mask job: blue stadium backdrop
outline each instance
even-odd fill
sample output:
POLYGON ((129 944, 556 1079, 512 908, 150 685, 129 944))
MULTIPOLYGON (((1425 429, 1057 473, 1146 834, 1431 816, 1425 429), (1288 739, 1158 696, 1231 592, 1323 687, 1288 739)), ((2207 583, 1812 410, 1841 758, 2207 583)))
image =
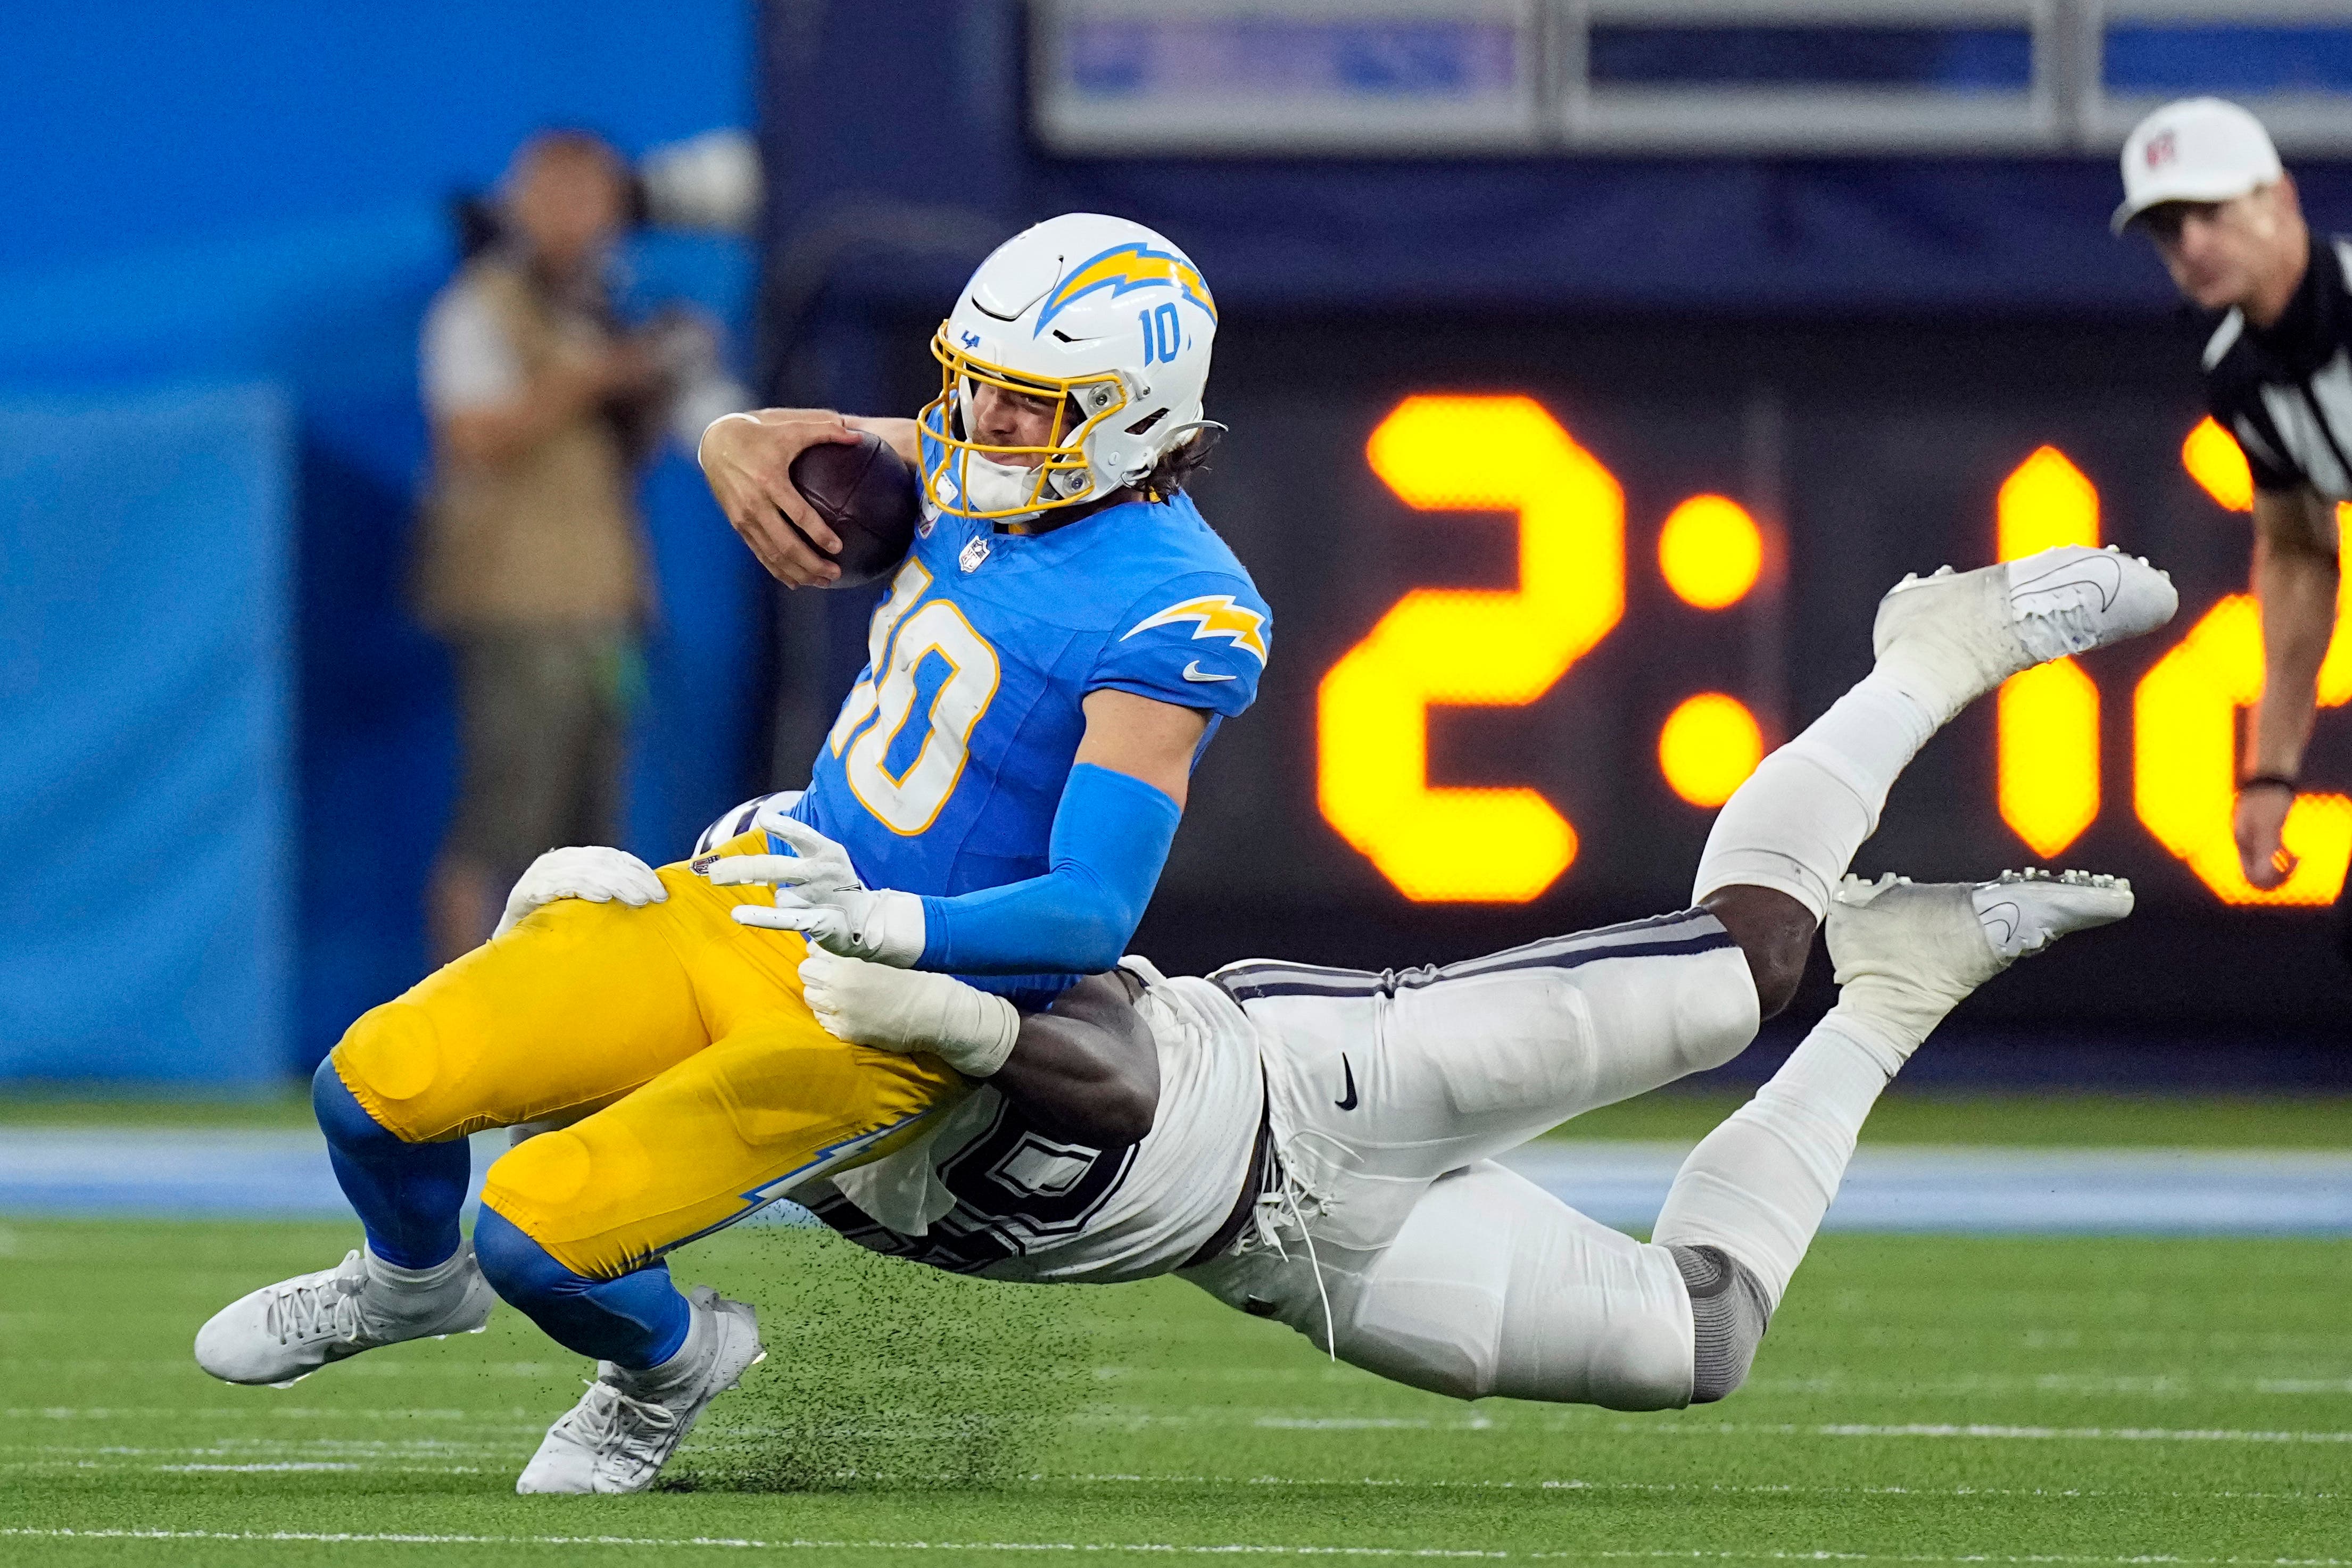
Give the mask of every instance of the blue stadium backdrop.
MULTIPOLYGON (((162 563, 276 550, 292 647, 275 711, 289 783, 266 806, 285 822, 250 874, 273 890, 276 939, 212 948, 202 972, 259 999, 242 1043, 195 1052, 168 1006, 134 1028, 80 970, 41 980, 12 937, 0 1019, 0 1077, 276 1077, 313 1063, 356 1015, 422 973, 421 886, 448 806, 454 747, 445 663, 402 603, 414 486, 425 454, 414 364, 418 320, 455 259, 446 198, 493 181, 519 140, 549 122, 593 126, 629 152, 750 120, 753 20, 745 0, 685 0, 653 12, 623 0, 408 5, 390 30, 380 13, 264 0, 194 12, 149 0, 100 0, 70 10, 16 5, 0 14, 11 90, 0 94, 0 134, 41 154, 18 165, 0 233, 0 402, 67 394, 136 448, 147 425, 178 442, 175 399, 212 408, 214 386, 268 383, 283 411, 270 505, 134 517, 179 547, 143 575, 121 568, 120 602, 72 622, 11 622, 0 639, 49 668, 56 725, 144 699, 98 646, 135 644, 145 603, 172 593, 162 563), (28 1013, 87 1025, 43 1033, 17 1027, 28 1013)), ((685 842, 752 772, 760 610, 756 576, 680 454, 650 476, 646 504, 667 605, 649 651, 654 703, 634 751, 631 841, 657 857, 685 842)), ((0 723, 0 865, 62 864, 104 840, 118 796, 133 782, 190 763, 168 748, 203 744, 194 730, 148 737, 154 757, 56 758, 35 748, 44 733, 0 723), (47 816, 16 809, 23 791, 66 788, 69 759, 82 810, 47 816)), ((158 872, 184 843, 158 838, 150 855, 123 861, 109 907, 147 913, 89 925, 49 918, 53 940, 139 987, 143 1009, 185 976, 194 914, 176 907, 180 883, 158 872)), ((662 236, 632 247, 638 295, 695 298, 748 333, 751 258, 740 241, 662 236)), ((0 575, 64 558, 107 499, 102 475, 72 497, 9 482, 0 504, 35 557, 8 549, 0 575)))

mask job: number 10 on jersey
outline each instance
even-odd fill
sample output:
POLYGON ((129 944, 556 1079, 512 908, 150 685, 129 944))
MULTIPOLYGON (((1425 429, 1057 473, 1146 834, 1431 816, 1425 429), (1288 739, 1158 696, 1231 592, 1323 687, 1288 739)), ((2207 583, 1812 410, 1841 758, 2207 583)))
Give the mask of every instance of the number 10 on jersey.
POLYGON ((971 736, 996 694, 1002 674, 998 656, 952 602, 937 599, 908 613, 932 580, 920 564, 911 560, 900 569, 889 596, 876 612, 869 631, 869 676, 852 689, 827 740, 830 747, 844 762, 846 783, 862 804, 892 831, 909 838, 928 831, 951 796, 968 760, 971 736), (947 668, 917 732, 907 733, 916 709, 925 663, 936 656, 947 668))

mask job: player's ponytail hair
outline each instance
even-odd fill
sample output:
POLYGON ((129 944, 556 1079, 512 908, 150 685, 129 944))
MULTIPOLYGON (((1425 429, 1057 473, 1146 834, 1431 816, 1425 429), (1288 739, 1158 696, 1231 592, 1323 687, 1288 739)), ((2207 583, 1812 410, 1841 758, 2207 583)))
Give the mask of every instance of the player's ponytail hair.
POLYGON ((1169 446, 1137 486, 1150 500, 1160 501, 1182 493, 1193 476, 1204 469, 1209 456, 1227 428, 1213 422, 1203 421, 1195 425, 1184 437, 1169 446))

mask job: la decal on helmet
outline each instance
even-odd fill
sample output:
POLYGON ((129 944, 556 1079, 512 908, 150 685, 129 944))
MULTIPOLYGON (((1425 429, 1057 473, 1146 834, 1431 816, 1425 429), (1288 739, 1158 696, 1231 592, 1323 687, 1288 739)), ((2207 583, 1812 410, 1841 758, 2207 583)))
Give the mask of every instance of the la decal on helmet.
POLYGON ((926 498, 938 511, 1008 521, 1100 498, 1144 478, 1165 454, 1200 431, 1217 309, 1198 268, 1169 240, 1138 223, 1097 214, 1068 214, 1041 223, 1009 240, 980 265, 933 339, 932 350, 942 368, 941 391, 919 415, 926 498), (1045 445, 992 447, 973 441, 972 399, 981 385, 1055 401, 1057 413, 1045 445))

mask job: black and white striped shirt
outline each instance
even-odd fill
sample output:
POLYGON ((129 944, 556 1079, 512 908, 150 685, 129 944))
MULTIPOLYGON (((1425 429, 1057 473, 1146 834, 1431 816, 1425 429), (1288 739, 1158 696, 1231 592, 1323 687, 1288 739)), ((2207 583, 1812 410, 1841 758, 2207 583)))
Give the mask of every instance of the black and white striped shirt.
POLYGON ((2236 308, 2214 319, 2202 358, 2210 408, 2216 421, 2234 434, 2244 450, 2258 489, 2280 493, 2307 486, 2330 501, 2352 501, 2352 297, 2347 297, 2347 277, 2352 277, 2352 240, 2313 238, 2305 277, 2279 319, 2268 328, 2254 328, 2236 308))

